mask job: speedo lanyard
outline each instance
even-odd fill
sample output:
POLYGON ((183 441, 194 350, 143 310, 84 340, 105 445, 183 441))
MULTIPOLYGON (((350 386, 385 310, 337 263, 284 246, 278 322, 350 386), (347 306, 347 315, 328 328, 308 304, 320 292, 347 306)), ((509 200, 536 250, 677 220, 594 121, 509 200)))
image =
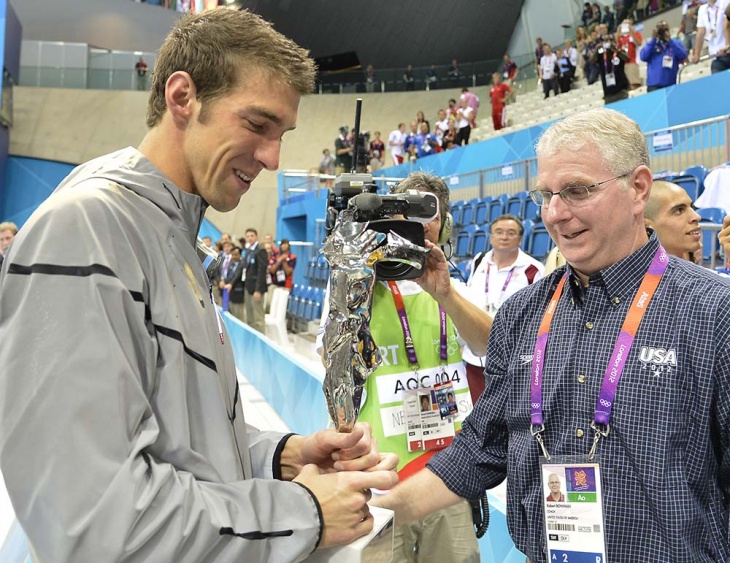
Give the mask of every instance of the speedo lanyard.
MULTIPOLYGON (((408 359, 410 365, 418 369, 419 365, 407 315, 402 295, 395 281, 388 281, 388 283, 401 324, 404 336, 406 352, 408 359)), ((439 304, 440 328, 440 358, 443 365, 445 365, 448 357, 447 350, 447 321, 446 314, 443 308, 439 304)))
MULTIPOLYGON (((641 321, 668 265, 668 257, 664 248, 660 245, 656 252, 637 292, 625 319, 606 370, 596 404, 594 419, 591 423, 591 427, 596 432, 589 456, 591 460, 595 454, 600 436, 607 437, 610 429, 609 423, 615 394, 641 321)), ((546 459, 551 460, 543 441, 541 435, 545 428, 542 407, 542 388, 546 349, 549 331, 561 295, 568 276, 567 271, 560 281, 543 316, 539 330, 533 358, 531 377, 531 432, 538 442, 546 459)))
MULTIPOLYGON (((498 303, 501 302, 502 298, 504 295, 510 282, 515 270, 516 266, 513 266, 508 273, 507 277, 505 281, 500 294, 498 303)), ((487 301, 489 301, 489 283, 491 267, 491 264, 487 264, 487 268, 485 284, 485 293, 487 297, 487 301)))

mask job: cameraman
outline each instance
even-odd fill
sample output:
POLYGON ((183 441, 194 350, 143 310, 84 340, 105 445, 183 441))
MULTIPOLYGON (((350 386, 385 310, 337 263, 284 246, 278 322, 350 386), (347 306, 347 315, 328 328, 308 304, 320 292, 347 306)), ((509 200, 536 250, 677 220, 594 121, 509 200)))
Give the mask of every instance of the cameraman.
POLYGON ((679 65, 687 58, 687 52, 679 40, 671 38, 669 27, 666 21, 660 21, 653 31, 652 37, 640 51, 640 60, 647 62, 647 76, 646 80, 648 92, 676 84, 679 65))
POLYGON ((604 103, 607 104, 628 98, 629 82, 626 71, 626 67, 629 62, 629 55, 617 46, 611 34, 603 38, 603 42, 599 45, 594 54, 592 60, 598 65, 604 94, 604 103))
MULTIPOLYGON (((473 407, 459 345, 459 337, 468 343, 475 354, 484 354, 492 320, 485 312, 466 300, 452 283, 444 254, 436 244, 444 244, 448 236, 444 226, 449 220, 449 190, 442 178, 416 171, 400 183, 395 191, 400 193, 410 189, 433 193, 439 199, 439 215, 432 221, 423 225, 426 246, 431 249, 423 276, 416 280, 378 281, 373 291, 370 327, 373 338, 383 353, 384 362, 367 378, 358 420, 370 423, 381 452, 399 452, 398 472, 401 480, 406 479, 426 463, 436 453, 434 449, 409 451, 404 413, 402 388, 411 388, 414 377, 420 389, 428 390, 445 372, 449 374, 459 411, 455 421, 455 431, 461 430, 461 422, 473 407), (412 348, 407 348, 405 332, 412 336, 412 348), (445 313, 444 321, 441 325, 441 310, 445 313)), ((404 563, 416 560, 422 563, 446 561, 462 563, 479 560, 478 547, 472 524, 470 504, 463 502, 433 514, 422 520, 396 527, 392 563, 404 563)), ((322 354, 324 327, 329 311, 327 296, 317 339, 317 349, 322 354)))

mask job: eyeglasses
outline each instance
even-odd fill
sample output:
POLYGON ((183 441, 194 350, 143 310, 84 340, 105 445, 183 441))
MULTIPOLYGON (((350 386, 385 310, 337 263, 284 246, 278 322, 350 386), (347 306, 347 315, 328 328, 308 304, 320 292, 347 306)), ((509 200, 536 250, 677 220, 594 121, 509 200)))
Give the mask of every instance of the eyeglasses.
POLYGON ((567 187, 557 192, 553 192, 549 190, 530 190, 529 195, 533 202, 539 206, 544 206, 549 205, 554 195, 559 195, 568 206, 579 204, 589 199, 591 195, 591 190, 613 181, 623 178, 632 174, 633 170, 631 171, 603 181, 591 185, 585 186, 579 185, 567 187))
POLYGON ((515 237, 520 235, 520 233, 516 230, 511 230, 513 229, 508 230, 496 229, 490 233, 493 235, 498 236, 500 236, 505 235, 509 237, 515 237))

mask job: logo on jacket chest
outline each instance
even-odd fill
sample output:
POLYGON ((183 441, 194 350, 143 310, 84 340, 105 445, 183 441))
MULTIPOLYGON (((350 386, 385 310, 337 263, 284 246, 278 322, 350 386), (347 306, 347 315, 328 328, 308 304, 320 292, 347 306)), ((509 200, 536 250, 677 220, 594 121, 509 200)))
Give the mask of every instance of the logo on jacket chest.
POLYGON ((642 364, 642 369, 651 371, 653 375, 657 376, 663 373, 671 373, 672 370, 677 367, 677 355, 676 350, 659 347, 641 346, 639 353, 639 359, 642 364))

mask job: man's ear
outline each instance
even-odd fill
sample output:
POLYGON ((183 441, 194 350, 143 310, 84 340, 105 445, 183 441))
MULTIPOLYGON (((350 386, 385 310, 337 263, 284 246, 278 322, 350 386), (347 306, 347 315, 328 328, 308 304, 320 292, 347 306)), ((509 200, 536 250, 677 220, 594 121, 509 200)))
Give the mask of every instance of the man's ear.
POLYGON ((640 211, 643 212, 648 202, 653 181, 653 176, 650 170, 647 166, 641 165, 633 172, 632 188, 635 190, 637 204, 640 204, 640 211))
POLYGON ((183 71, 176 71, 167 79, 165 90, 165 97, 167 108, 174 122, 179 124, 184 125, 189 121, 196 110, 198 104, 196 87, 192 79, 188 73, 183 71))

